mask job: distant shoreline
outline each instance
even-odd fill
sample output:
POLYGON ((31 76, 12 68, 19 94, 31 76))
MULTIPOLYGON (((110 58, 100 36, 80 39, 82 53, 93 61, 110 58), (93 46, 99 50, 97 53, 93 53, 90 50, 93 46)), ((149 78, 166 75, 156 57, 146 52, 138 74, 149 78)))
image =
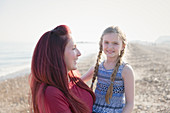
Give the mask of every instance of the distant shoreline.
POLYGON ((30 72, 30 68, 26 68, 21 70, 5 75, 4 76, 0 76, 0 82, 5 81, 3 80, 11 79, 22 76, 29 75, 31 71, 30 72))

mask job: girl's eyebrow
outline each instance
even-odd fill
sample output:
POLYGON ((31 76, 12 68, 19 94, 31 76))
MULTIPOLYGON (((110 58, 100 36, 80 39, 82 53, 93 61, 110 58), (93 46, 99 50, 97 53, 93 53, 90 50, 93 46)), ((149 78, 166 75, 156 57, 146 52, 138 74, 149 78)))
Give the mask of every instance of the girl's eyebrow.
MULTIPOLYGON (((118 41, 113 41, 110 43, 118 43, 118 41)), ((104 42, 110 42, 108 40, 104 40, 104 42)))
POLYGON ((103 40, 106 42, 107 41, 108 43, 108 40, 103 40))
POLYGON ((111 43, 118 43, 120 41, 114 41, 111 43))
POLYGON ((109 41, 107 40, 103 39, 105 40, 103 41, 109 41))

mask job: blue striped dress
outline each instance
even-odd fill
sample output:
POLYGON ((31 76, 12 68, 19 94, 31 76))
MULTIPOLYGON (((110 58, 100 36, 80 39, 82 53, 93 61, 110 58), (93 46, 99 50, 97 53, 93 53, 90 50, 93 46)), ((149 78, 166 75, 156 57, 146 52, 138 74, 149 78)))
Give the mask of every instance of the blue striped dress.
POLYGON ((125 104, 124 86, 124 82, 121 74, 124 66, 125 66, 125 63, 124 63, 121 65, 120 65, 114 82, 113 87, 113 94, 111 99, 109 100, 110 104, 107 104, 105 100, 105 97, 107 90, 111 83, 110 78, 113 71, 113 69, 105 70, 103 63, 105 62, 102 62, 99 66, 97 78, 97 83, 95 91, 96 99, 95 104, 93 106, 93 112, 96 113, 121 113, 125 104))

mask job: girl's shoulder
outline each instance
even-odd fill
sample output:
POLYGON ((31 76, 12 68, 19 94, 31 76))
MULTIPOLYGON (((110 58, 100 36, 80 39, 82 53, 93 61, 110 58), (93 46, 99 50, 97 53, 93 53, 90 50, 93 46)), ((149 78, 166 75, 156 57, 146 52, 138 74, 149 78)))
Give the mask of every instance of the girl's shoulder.
POLYGON ((134 72, 132 67, 130 67, 132 66, 127 63, 124 63, 123 69, 122 72, 122 77, 124 78, 129 77, 133 77, 134 76, 134 72))

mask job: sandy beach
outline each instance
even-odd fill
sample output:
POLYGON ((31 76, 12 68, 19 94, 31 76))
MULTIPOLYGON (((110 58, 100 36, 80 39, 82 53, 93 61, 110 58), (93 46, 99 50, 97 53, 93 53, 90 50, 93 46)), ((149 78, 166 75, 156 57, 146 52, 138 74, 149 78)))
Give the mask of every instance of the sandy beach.
MULTIPOLYGON (((126 59, 128 63, 132 66, 135 72, 135 106, 133 112, 134 113, 169 113, 170 111, 170 56, 170 49, 166 46, 161 46, 153 44, 140 44, 130 43, 127 48, 126 55, 126 59)), ((29 94, 28 75, 17 77, 11 79, 7 79, 0 82, 0 113, 28 113, 29 111, 28 97, 29 94)), ((79 59, 78 69, 82 75, 83 74, 90 68, 88 67, 90 67, 95 64, 96 55, 94 54, 93 54, 80 60, 79 59)), ((90 81, 86 84, 90 85, 91 81, 90 81)))

